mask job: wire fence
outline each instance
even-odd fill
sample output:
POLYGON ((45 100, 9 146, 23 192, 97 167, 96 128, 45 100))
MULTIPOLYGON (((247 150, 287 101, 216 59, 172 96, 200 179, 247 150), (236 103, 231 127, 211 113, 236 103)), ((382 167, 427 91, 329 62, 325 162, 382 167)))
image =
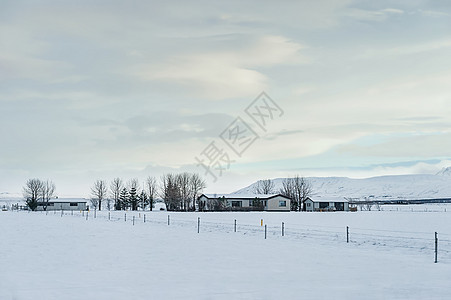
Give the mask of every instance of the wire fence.
POLYGON ((359 247, 378 247, 378 249, 389 251, 393 249, 399 249, 439 258, 434 261, 451 263, 451 234, 420 231, 408 231, 353 227, 344 227, 323 225, 293 224, 282 222, 276 225, 264 223, 262 218, 258 224, 238 220, 231 215, 230 220, 220 219, 209 217, 203 220, 202 215, 182 214, 139 212, 125 211, 43 211, 38 213, 47 215, 64 217, 69 216, 91 220, 120 223, 121 221, 124 225, 141 226, 169 226, 177 228, 191 228, 199 233, 205 232, 214 233, 237 234, 275 239, 292 239, 302 241, 309 241, 320 244, 349 244, 359 247))

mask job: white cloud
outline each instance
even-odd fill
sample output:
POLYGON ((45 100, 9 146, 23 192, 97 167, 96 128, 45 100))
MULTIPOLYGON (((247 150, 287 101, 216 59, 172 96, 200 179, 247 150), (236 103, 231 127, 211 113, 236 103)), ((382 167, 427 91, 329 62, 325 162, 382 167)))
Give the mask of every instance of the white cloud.
POLYGON ((268 88, 268 78, 259 68, 288 64, 294 65, 307 61, 300 55, 301 45, 282 36, 264 36, 243 46, 224 51, 202 52, 189 55, 177 55, 166 58, 162 64, 140 65, 133 67, 133 73, 143 80, 158 80, 171 82, 188 89, 193 89, 198 94, 209 99, 225 99, 233 97, 252 97, 259 92, 268 88))

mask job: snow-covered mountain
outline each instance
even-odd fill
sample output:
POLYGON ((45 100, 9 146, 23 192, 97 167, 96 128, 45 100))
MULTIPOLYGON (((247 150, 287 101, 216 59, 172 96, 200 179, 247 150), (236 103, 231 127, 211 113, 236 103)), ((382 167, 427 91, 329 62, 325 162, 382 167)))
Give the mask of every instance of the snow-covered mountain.
MULTIPOLYGON (((443 169, 435 175, 431 174, 401 175, 382 176, 360 179, 354 179, 346 177, 306 177, 312 186, 314 197, 339 197, 358 198, 363 199, 367 197, 375 199, 422 199, 445 198, 451 198, 451 167, 443 169)), ((246 194, 253 193, 257 182, 250 185, 233 193, 235 194, 246 194)), ((281 189, 284 178, 278 178, 273 180, 275 187, 275 193, 281 189)))
POLYGON ((0 192, 0 200, 10 200, 14 201, 18 200, 23 199, 23 195, 18 193, 0 192))

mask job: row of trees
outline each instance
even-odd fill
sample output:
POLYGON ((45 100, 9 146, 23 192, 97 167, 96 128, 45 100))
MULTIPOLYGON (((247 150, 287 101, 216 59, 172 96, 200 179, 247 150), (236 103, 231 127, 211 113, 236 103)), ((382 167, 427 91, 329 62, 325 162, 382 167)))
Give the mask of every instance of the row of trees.
POLYGON ((141 186, 137 178, 135 178, 125 182, 119 177, 113 179, 109 184, 104 180, 96 180, 91 188, 91 205, 101 211, 103 202, 108 210, 114 209, 117 210, 138 210, 138 208, 145 210, 148 206, 151 211, 154 206, 154 201, 157 194, 157 189, 155 177, 149 176, 141 186))
POLYGON ((97 179, 91 188, 91 204, 95 207, 101 210, 103 202, 106 202, 107 209, 124 210, 136 210, 140 209, 145 210, 148 206, 151 211, 156 197, 160 196, 164 201, 168 210, 175 211, 194 211, 197 207, 202 210, 201 205, 195 201, 200 193, 206 186, 206 182, 202 177, 195 173, 185 173, 176 174, 166 174, 161 177, 159 186, 155 177, 149 176, 141 187, 139 183, 138 179, 131 179, 126 183, 120 178, 115 178, 110 182, 109 187, 106 181, 97 179))
POLYGON ((196 173, 189 173, 185 172, 180 174, 166 174, 161 177, 161 197, 165 202, 167 210, 174 211, 192 211, 196 210, 196 204, 199 211, 204 210, 204 203, 196 201, 201 191, 206 187, 206 183, 204 179, 196 173))
POLYGON ((305 200, 313 193, 312 187, 310 183, 306 178, 297 175, 290 178, 285 178, 282 182, 282 186, 278 192, 275 188, 274 181, 270 179, 262 180, 257 182, 254 188, 254 194, 268 194, 279 193, 291 199, 291 205, 290 209, 293 211, 306 211, 305 200))
POLYGON ((31 210, 35 211, 38 205, 38 202, 42 204, 45 211, 48 205, 49 200, 53 197, 56 189, 55 185, 52 181, 48 180, 43 180, 36 178, 28 180, 23 188, 23 195, 26 200, 26 204, 31 210))

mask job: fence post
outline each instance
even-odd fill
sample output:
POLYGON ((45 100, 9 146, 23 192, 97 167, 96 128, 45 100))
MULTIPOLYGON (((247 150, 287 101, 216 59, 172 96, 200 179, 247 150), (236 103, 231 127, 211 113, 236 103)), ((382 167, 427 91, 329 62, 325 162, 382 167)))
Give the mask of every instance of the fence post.
POLYGON ((135 216, 133 216, 132 221, 134 227, 135 221, 135 216))
POLYGON ((199 234, 200 230, 200 217, 198 217, 198 226, 197 231, 199 234))
POLYGON ((265 239, 267 239, 267 226, 265 223, 265 239))
POLYGON ((438 239, 437 232, 435 232, 435 259, 434 263, 437 263, 438 259, 437 260, 438 254, 438 239))
POLYGON ((234 223, 234 232, 238 231, 237 230, 237 221, 235 218, 234 223))
POLYGON ((282 236, 284 236, 284 222, 282 222, 282 236))
POLYGON ((63 209, 61 212, 61 218, 63 215, 63 209))
POLYGON ((346 226, 346 231, 347 239, 347 243, 349 243, 349 226, 346 226))
POLYGON ((73 217, 73 210, 71 210, 71 214, 73 217))
POLYGON ((124 219, 126 223, 126 214, 125 212, 124 219))
POLYGON ((96 218, 96 208, 94 211, 94 218, 96 218))
POLYGON ((170 224, 170 216, 168 214, 168 218, 167 223, 169 227, 170 224))
POLYGON ((263 226, 263 219, 261 219, 261 226, 263 226))
POLYGON ((144 224, 146 221, 146 213, 145 215, 144 213, 143 218, 144 224))
POLYGON ((110 211, 108 214, 108 220, 110 220, 110 211))
POLYGON ((86 220, 88 220, 89 211, 87 211, 86 216, 86 220))

